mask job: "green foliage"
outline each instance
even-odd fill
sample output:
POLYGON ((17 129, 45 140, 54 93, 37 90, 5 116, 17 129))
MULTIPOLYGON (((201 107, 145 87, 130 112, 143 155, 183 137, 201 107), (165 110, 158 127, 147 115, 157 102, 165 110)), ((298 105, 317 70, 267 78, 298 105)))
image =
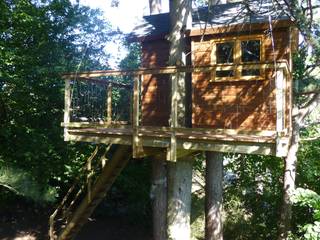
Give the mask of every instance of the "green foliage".
POLYGON ((93 67, 98 68, 107 67, 102 49, 109 38, 110 28, 108 24, 99 17, 99 11, 84 7, 77 4, 72 5, 69 0, 32 1, 28 0, 0 0, 1 11, 0 20, 0 147, 0 168, 11 166, 10 176, 20 176, 20 172, 26 172, 25 179, 31 177, 30 182, 37 183, 29 185, 37 189, 36 185, 40 187, 44 201, 46 198, 44 190, 54 187, 60 192, 63 188, 63 184, 69 181, 76 173, 87 153, 89 146, 63 143, 62 132, 60 125, 63 113, 63 91, 64 83, 59 75, 64 72, 89 69, 93 67), (82 153, 78 152, 81 147, 82 153))
POLYGON ((225 200, 226 222, 225 226, 226 234, 226 238, 231 239, 272 239, 276 238, 277 224, 277 210, 281 201, 281 182, 278 180, 281 179, 283 163, 278 158, 270 156, 246 155, 229 155, 225 169, 227 175, 225 191, 225 200))
POLYGON ((17 194, 33 200, 36 202, 53 202, 57 196, 57 193, 55 188, 48 186, 47 188, 43 188, 44 186, 39 185, 37 181, 35 181, 31 175, 24 171, 7 167, 6 168, 2 167, 0 170, 0 187, 2 187, 17 194))
POLYGON ((320 195, 313 191, 308 189, 299 188, 298 187, 292 197, 292 202, 301 207, 307 207, 311 212, 312 210, 313 223, 308 223, 301 226, 300 227, 300 232, 303 233, 303 239, 310 240, 316 240, 320 238, 320 195))

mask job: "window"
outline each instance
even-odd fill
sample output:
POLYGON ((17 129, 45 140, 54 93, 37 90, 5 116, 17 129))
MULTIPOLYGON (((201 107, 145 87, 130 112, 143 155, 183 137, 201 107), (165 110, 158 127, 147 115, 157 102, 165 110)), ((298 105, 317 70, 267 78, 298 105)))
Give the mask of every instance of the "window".
POLYGON ((248 36, 233 38, 228 38, 221 40, 213 40, 212 61, 213 64, 217 64, 219 65, 212 78, 213 81, 220 80, 243 80, 258 79, 262 79, 263 73, 263 69, 248 69, 248 64, 252 63, 254 67, 254 63, 258 63, 264 60, 263 49, 263 37, 257 35, 255 36, 248 36))
MULTIPOLYGON (((222 43, 217 43, 216 46, 216 62, 219 64, 232 64, 234 61, 234 42, 226 42, 222 43)), ((216 72, 216 77, 233 77, 234 75, 234 71, 232 70, 222 70, 216 72)))
MULTIPOLYGON (((241 62, 244 63, 260 62, 260 56, 261 58, 260 51, 260 44, 261 46, 260 40, 248 40, 246 41, 241 41, 241 62)), ((253 69, 247 70, 249 69, 243 69, 241 73, 242 76, 259 76, 260 74, 260 70, 258 69, 253 69)))

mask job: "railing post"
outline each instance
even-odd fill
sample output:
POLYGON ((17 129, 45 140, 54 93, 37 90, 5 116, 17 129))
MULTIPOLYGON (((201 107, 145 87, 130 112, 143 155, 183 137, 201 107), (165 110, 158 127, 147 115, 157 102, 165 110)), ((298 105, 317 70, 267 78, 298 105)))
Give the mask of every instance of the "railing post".
POLYGON ((107 99, 106 106, 107 110, 106 108, 107 116, 107 124, 110 125, 111 125, 112 121, 112 85, 110 82, 107 87, 107 99))
MULTIPOLYGON (((70 119, 71 101, 71 80, 69 79, 65 79, 65 92, 64 99, 65 97, 64 115, 64 124, 68 124, 70 123, 70 119)), ((64 129, 64 141, 68 141, 69 139, 68 131, 68 127, 65 126, 64 129)))
POLYGON ((276 84, 276 129, 277 133, 276 146, 276 156, 281 157, 282 157, 286 156, 288 143, 288 139, 284 137, 285 129, 285 94, 286 84, 285 80, 284 69, 280 66, 276 71, 275 86, 276 84))
POLYGON ((134 78, 134 87, 133 92, 134 90, 133 97, 133 119, 132 123, 133 137, 132 141, 133 153, 133 158, 138 158, 143 156, 143 150, 141 145, 140 147, 139 139, 139 135, 138 137, 139 131, 140 109, 140 80, 142 79, 142 75, 135 75, 134 78))

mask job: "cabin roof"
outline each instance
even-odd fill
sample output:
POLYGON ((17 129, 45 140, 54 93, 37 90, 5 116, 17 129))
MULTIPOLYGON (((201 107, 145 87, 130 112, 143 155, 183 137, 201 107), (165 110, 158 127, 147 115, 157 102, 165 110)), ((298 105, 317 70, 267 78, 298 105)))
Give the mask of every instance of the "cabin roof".
MULTIPOLYGON (((215 5, 208 9, 208 7, 204 7, 193 9, 192 16, 192 29, 204 29, 206 24, 206 28, 211 28, 227 26, 239 24, 260 23, 265 23, 269 21, 269 17, 271 14, 273 20, 285 20, 289 19, 285 12, 284 3, 280 6, 269 0, 250 0, 243 2, 238 2, 215 5)), ((149 37, 154 37, 159 38, 164 36, 169 33, 170 23, 169 12, 155 15, 144 16, 142 20, 128 37, 131 39, 139 39, 149 37)))

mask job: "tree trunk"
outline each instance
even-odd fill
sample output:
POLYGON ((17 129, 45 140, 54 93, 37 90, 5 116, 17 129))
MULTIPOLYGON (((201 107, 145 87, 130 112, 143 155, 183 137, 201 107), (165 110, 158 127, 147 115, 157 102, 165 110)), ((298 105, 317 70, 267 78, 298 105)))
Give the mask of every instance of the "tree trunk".
POLYGON ((151 197, 153 201, 152 207, 153 211, 153 240, 167 240, 167 236, 166 232, 167 224, 166 225, 167 217, 167 181, 166 160, 164 155, 162 158, 156 159, 156 158, 152 160, 152 186, 151 197))
MULTIPOLYGON (((191 232, 190 227, 191 197, 192 173, 192 163, 191 158, 186 157, 183 159, 179 159, 175 162, 168 163, 168 198, 167 227, 168 239, 175 240, 186 240, 190 239, 191 232)), ((185 65, 186 59, 184 52, 186 44, 185 30, 191 27, 191 21, 192 0, 170 0, 170 19, 171 23, 170 27, 171 31, 169 36, 170 46, 169 65, 173 65, 178 66, 185 65)), ((177 100, 177 117, 171 116, 171 127, 186 126, 186 101, 185 96, 186 86, 185 81, 186 81, 184 73, 180 73, 171 75, 171 82, 176 83, 177 89, 173 97, 177 100)), ((171 109, 172 115, 175 111, 175 109, 171 109)))
POLYGON ((160 0, 149 0, 149 3, 150 15, 155 14, 160 14, 162 11, 162 1, 160 0))
MULTIPOLYGON (((153 240, 167 240, 167 223, 166 225, 167 217, 167 174, 165 156, 158 158, 152 159, 152 185, 151 196, 152 200, 153 222, 153 240)), ((157 14, 161 13, 162 9, 162 0, 149 0, 150 15, 157 14)))
POLYGON ((191 201, 192 172, 192 161, 191 157, 187 157, 183 159, 178 159, 177 162, 170 162, 168 170, 168 212, 167 218, 168 228, 168 239, 173 240, 186 240, 190 239, 191 233, 190 223, 191 201))
POLYGON ((222 219, 223 197, 223 154, 216 152, 206 152, 206 175, 205 210, 205 240, 223 240, 223 226, 222 219))
POLYGON ((287 157, 285 159, 284 175, 283 184, 283 197, 280 215, 279 223, 279 227, 278 240, 284 240, 288 239, 288 234, 291 228, 292 212, 292 205, 290 197, 295 188, 296 169, 297 159, 297 153, 299 145, 299 124, 295 123, 293 125, 292 137, 287 157))

